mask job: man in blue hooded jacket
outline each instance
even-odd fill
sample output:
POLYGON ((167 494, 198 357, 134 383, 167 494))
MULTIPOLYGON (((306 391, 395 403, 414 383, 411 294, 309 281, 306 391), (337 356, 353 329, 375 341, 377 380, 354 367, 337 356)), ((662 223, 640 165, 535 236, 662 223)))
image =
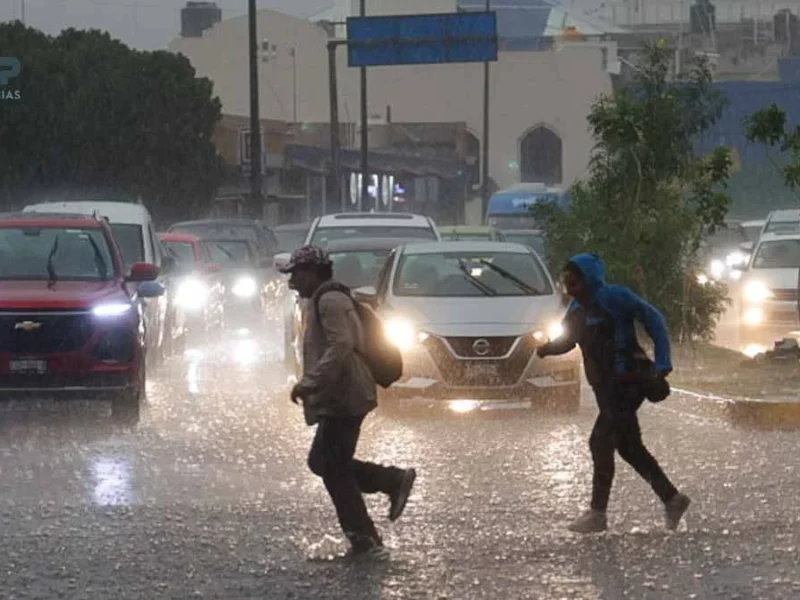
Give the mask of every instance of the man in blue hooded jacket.
POLYGON ((579 533, 598 533, 607 530, 606 512, 615 471, 615 451, 647 481, 665 505, 666 525, 669 530, 676 530, 691 500, 675 488, 643 443, 637 413, 645 399, 647 379, 658 382, 668 389, 665 379, 672 371, 669 336, 663 316, 652 306, 626 287, 605 284, 606 266, 597 254, 587 253, 574 256, 565 268, 564 281, 567 293, 573 298, 564 320, 564 336, 540 347, 537 352, 540 357, 565 354, 579 344, 583 355, 586 376, 595 393, 600 412, 590 438, 590 447, 594 465, 591 508, 570 526, 570 530, 579 533), (655 370, 641 368, 642 363, 652 366, 638 343, 635 328, 635 321, 640 321, 654 342, 655 370))

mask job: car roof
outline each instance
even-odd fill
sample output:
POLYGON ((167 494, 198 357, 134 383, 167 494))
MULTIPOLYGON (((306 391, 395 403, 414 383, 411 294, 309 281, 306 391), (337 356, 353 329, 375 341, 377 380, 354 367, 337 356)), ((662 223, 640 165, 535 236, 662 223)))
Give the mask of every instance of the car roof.
POLYGON ((168 242, 173 242, 188 243, 195 244, 200 242, 201 238, 195 235, 183 233, 177 233, 161 232, 163 233, 158 233, 158 237, 163 241, 168 242))
POLYGON ((772 222, 795 222, 800 221, 800 210, 796 209, 784 209, 771 212, 766 220, 772 222))
POLYGON ((177 227, 211 225, 217 224, 220 225, 228 225, 251 226, 263 228, 264 226, 258 221, 254 219, 238 218, 222 218, 218 219, 208 219, 177 222, 170 226, 170 229, 177 227))
POLYGON ((763 234, 759 239, 758 243, 792 240, 800 240, 800 232, 795 231, 787 234, 773 233, 772 232, 763 234))
POLYGON ((278 226, 272 228, 273 232, 286 232, 303 231, 307 231, 311 226, 311 222, 306 222, 304 223, 298 223, 286 224, 278 226))
POLYGON ((498 230, 494 227, 490 226, 476 226, 457 225, 453 226, 442 226, 438 228, 441 233, 490 233, 498 230))
POLYGON ((101 221, 89 215, 77 213, 49 213, 43 214, 28 212, 15 212, 11 213, 0 213, 0 224, 6 224, 23 225, 47 227, 70 226, 76 227, 100 229, 102 225, 101 221))
POLYGON ((65 202, 43 203, 26 206, 22 211, 26 212, 49 213, 76 213, 88 215, 99 214, 113 223, 130 224, 141 224, 150 220, 150 214, 144 205, 126 202, 92 201, 67 201, 65 202))
POLYGON ((404 248, 403 253, 407 255, 432 254, 437 254, 451 252, 481 252, 504 253, 518 253, 531 254, 531 249, 523 244, 504 242, 480 241, 444 241, 442 242, 424 242, 408 243, 404 248))
POLYGON ((409 243, 409 239, 405 238, 352 238, 350 239, 330 241, 326 246, 326 250, 330 253, 354 251, 391 250, 401 245, 409 243))
POLYGON ((353 212, 325 215, 319 218, 317 227, 322 228, 362 226, 390 227, 431 228, 431 223, 426 216, 407 213, 363 213, 353 212))

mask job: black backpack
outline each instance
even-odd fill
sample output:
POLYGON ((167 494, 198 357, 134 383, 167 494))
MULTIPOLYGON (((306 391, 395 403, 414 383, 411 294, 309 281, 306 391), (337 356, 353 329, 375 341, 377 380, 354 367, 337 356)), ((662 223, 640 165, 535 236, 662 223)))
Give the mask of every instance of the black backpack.
POLYGON ((356 312, 361 322, 364 334, 365 348, 361 357, 371 372, 376 383, 385 389, 387 389, 402 377, 403 367, 402 353, 386 336, 382 320, 370 306, 353 298, 350 289, 343 285, 337 284, 326 287, 325 291, 314 298, 314 306, 318 322, 320 322, 319 307, 319 297, 332 291, 346 294, 354 304, 356 312))

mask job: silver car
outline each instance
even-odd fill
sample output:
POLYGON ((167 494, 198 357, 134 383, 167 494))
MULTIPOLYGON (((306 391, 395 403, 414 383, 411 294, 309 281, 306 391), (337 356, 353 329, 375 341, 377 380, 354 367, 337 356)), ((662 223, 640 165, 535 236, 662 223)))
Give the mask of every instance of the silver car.
POLYGON ((378 279, 377 286, 355 289, 357 299, 371 304, 383 318, 389 338, 402 350, 404 358, 404 377, 386 392, 387 400, 407 404, 441 404, 446 401, 456 410, 493 407, 490 400, 522 406, 545 405, 568 413, 579 409, 581 384, 579 355, 574 351, 561 358, 543 361, 536 357, 535 350, 540 345, 563 334, 561 323, 565 310, 565 303, 546 267, 534 250, 521 244, 493 242, 454 242, 404 244, 392 252, 378 279))

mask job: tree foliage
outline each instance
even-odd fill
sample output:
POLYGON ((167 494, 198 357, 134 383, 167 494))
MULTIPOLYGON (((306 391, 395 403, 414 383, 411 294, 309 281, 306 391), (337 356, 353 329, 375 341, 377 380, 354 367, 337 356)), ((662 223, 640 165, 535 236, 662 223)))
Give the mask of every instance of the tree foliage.
POLYGON ((55 38, 17 23, 0 24, 0 44, 3 54, 21 59, 23 71, 15 83, 21 97, 16 101, 3 101, 0 118, 0 206, 13 209, 31 200, 42 198, 81 197, 91 193, 123 198, 142 197, 157 218, 170 219, 207 210, 219 183, 221 165, 212 136, 221 116, 221 103, 212 94, 211 81, 195 77, 195 71, 185 57, 167 52, 144 52, 133 50, 101 31, 67 29, 55 38))
POLYGON ((780 164, 773 160, 774 166, 778 169, 787 187, 791 189, 796 195, 800 189, 800 125, 791 128, 788 126, 786 113, 774 103, 772 105, 757 112, 745 119, 746 133, 747 137, 750 141, 762 143, 770 147, 779 149, 781 153, 788 154, 788 161, 780 164))
POLYGON ((731 202, 724 189, 732 161, 727 150, 719 148, 706 157, 696 157, 693 144, 695 136, 713 125, 721 113, 725 101, 711 86, 711 75, 705 63, 697 59, 682 76, 670 78, 671 51, 662 45, 647 46, 631 84, 595 102, 588 119, 595 143, 588 178, 572 188, 573 204, 565 213, 551 206, 534 208, 535 216, 544 221, 554 269, 560 269, 572 254, 583 251, 596 251, 606 260, 611 280, 630 286, 665 312, 672 330, 679 339, 712 338, 716 319, 724 312, 726 291, 718 286, 699 284, 696 257, 703 239, 722 224, 731 202))

